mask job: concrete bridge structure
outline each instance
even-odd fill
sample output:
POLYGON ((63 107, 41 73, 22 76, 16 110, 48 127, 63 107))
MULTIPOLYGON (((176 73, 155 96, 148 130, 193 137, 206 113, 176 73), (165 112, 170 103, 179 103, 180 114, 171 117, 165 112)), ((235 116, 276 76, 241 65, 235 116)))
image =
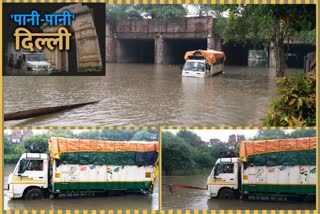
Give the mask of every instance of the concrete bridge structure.
POLYGON ((128 20, 124 20, 113 22, 111 20, 107 20, 106 29, 106 62, 131 63, 137 63, 141 62, 159 64, 176 64, 183 63, 184 59, 183 58, 186 51, 197 49, 210 49, 221 50, 222 46, 221 39, 218 35, 214 34, 213 27, 213 17, 193 17, 191 18, 183 18, 168 22, 158 19, 128 20))
MULTIPOLYGON (((174 20, 166 21, 158 19, 132 19, 120 20, 106 19, 106 62, 117 63, 141 63, 164 64, 184 64, 184 55, 186 51, 200 49, 211 49, 224 51, 227 57, 226 64, 233 65, 239 65, 248 66, 249 49, 263 49, 263 46, 254 48, 249 42, 246 46, 237 45, 233 43, 229 43, 222 45, 222 38, 214 32, 214 21, 213 17, 187 17, 174 20)), ((303 67, 304 57, 307 53, 315 50, 315 47, 309 44, 302 44, 295 42, 288 45, 287 63, 288 67, 303 67)), ((273 51, 269 48, 269 65, 273 66, 274 62, 273 51)))

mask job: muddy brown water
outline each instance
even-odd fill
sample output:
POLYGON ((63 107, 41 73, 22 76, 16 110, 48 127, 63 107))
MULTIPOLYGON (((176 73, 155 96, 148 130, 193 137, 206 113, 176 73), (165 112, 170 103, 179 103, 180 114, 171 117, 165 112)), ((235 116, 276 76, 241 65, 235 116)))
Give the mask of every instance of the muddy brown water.
MULTIPOLYGON (((312 202, 292 202, 258 201, 229 200, 219 200, 214 198, 210 199, 207 195, 207 190, 202 190, 192 189, 176 188, 174 193, 170 193, 168 188, 163 185, 162 192, 162 209, 177 209, 204 210, 221 210, 239 209, 243 210, 246 209, 259 210, 264 209, 269 210, 273 209, 284 210, 311 210, 316 209, 316 204, 312 202)), ((200 187, 206 188, 206 182, 207 176, 200 176, 165 176, 161 179, 163 184, 179 184, 200 187)))
MULTIPOLYGON (((6 113, 36 108, 70 104, 100 100, 99 103, 75 109, 24 120, 12 121, 5 122, 5 125, 48 125, 61 126, 86 125, 90 126, 97 125, 181 125, 250 126, 261 125, 260 119, 266 115, 267 106, 275 92, 275 72, 274 68, 256 67, 225 66, 225 73, 214 77, 202 79, 181 77, 180 66, 137 64, 106 64, 107 75, 101 77, 23 76, 9 76, 3 77, 4 111, 6 113)), ((303 72, 299 70, 287 70, 287 73, 303 72)))
MULTIPOLYGON (((116 192, 112 195, 104 196, 100 195, 100 196, 67 197, 62 197, 55 199, 48 199, 27 201, 22 199, 9 199, 4 191, 4 209, 6 210, 10 209, 11 210, 51 210, 55 209, 70 210, 75 210, 73 209, 81 210, 85 209, 90 210, 113 209, 119 209, 124 210, 128 209, 151 210, 151 209, 155 210, 159 209, 159 177, 155 184, 154 190, 153 194, 148 194, 146 195, 138 193, 133 193, 121 194, 116 192)), ((13 171, 15 165, 9 164, 4 164, 4 184, 7 184, 8 175, 13 171)))

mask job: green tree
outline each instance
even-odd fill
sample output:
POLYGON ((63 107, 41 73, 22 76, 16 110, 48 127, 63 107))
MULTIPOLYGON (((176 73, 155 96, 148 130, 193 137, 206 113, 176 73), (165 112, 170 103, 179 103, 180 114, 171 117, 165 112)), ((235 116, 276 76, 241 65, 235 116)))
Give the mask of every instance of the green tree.
POLYGON ((223 153, 227 152, 227 149, 225 143, 217 143, 219 144, 215 144, 210 148, 209 149, 209 154, 212 161, 211 162, 211 163, 215 163, 218 158, 220 158, 222 152, 223 153))
POLYGON ((275 97, 270 105, 271 109, 267 112, 267 116, 262 120, 264 126, 316 126, 316 80, 315 76, 308 74, 298 74, 282 78, 278 78, 277 83, 278 88, 277 89, 279 95, 276 98, 275 97))
POLYGON ((50 135, 58 137, 74 138, 76 135, 70 130, 51 130, 49 131, 50 135))
POLYGON ((123 5, 110 4, 106 4, 106 15, 107 19, 142 19, 143 17, 141 13, 142 13, 137 6, 138 5, 127 5, 123 4, 123 5))
POLYGON ((118 141, 128 141, 133 138, 137 131, 133 130, 102 130, 100 134, 101 140, 118 141))
POLYGON ((211 168, 214 164, 214 158, 211 157, 210 152, 211 151, 206 150, 202 150, 202 151, 194 149, 193 156, 195 163, 197 164, 196 167, 200 169, 209 168, 211 168))
POLYGON ((310 130, 302 129, 300 130, 296 130, 290 133, 290 138, 295 138, 310 137, 316 137, 316 131, 311 129, 310 130))
POLYGON ((284 132, 286 131, 280 130, 272 130, 269 129, 265 130, 258 130, 257 135, 252 139, 255 140, 263 140, 280 139, 284 139, 289 138, 289 135, 284 132))
POLYGON ((42 134, 37 134, 27 138, 24 138, 22 142, 25 148, 30 148, 32 146, 37 146, 41 148, 45 152, 49 151, 48 150, 48 142, 49 138, 53 135, 47 134, 49 133, 46 133, 42 134))
POLYGON ((81 139, 89 139, 98 140, 102 139, 100 137, 100 132, 99 130, 96 130, 92 131, 85 131, 81 132, 76 136, 74 137, 81 139))
POLYGON ((157 139, 157 134, 155 133, 151 133, 148 131, 140 131, 136 133, 135 134, 132 139, 129 140, 133 141, 156 141, 157 139))
POLYGON ((4 134, 3 139, 4 150, 4 154, 10 153, 12 151, 12 147, 9 136, 6 134, 4 134))
POLYGON ((180 130, 177 134, 177 136, 181 138, 188 144, 192 146, 197 146, 197 144, 195 144, 199 141, 200 137, 194 133, 190 131, 184 130, 180 130))
POLYGON ((305 31, 297 32, 295 36, 297 40, 312 44, 315 46, 316 46, 316 29, 314 29, 310 31, 305 31))
POLYGON ((257 5, 250 4, 246 5, 225 5, 213 6, 215 10, 221 13, 228 10, 229 16, 227 19, 222 19, 220 25, 223 25, 222 30, 222 37, 225 43, 231 41, 242 44, 245 44, 249 41, 255 45, 262 44, 267 48, 272 42, 275 55, 276 65, 276 71, 277 77, 281 77, 285 75, 285 45, 283 43, 298 33, 304 31, 310 31, 315 29, 316 20, 315 19, 315 5, 257 5))
POLYGON ((175 4, 177 5, 172 4, 168 5, 156 5, 150 4, 148 5, 141 4, 137 5, 106 5, 106 16, 110 18, 117 19, 140 19, 149 17, 152 18, 158 18, 168 21, 166 20, 184 17, 187 15, 187 10, 182 6, 184 5, 175 4))
POLYGON ((163 132, 162 135, 162 169, 165 173, 167 175, 171 175, 174 170, 191 170, 195 165, 195 163, 193 159, 192 160, 193 152, 192 147, 184 142, 183 139, 180 138, 176 136, 169 132, 163 132))
POLYGON ((142 6, 142 11, 152 18, 160 18, 166 20, 184 17, 187 15, 187 10, 180 4, 172 4, 168 5, 140 5, 141 8, 142 6))

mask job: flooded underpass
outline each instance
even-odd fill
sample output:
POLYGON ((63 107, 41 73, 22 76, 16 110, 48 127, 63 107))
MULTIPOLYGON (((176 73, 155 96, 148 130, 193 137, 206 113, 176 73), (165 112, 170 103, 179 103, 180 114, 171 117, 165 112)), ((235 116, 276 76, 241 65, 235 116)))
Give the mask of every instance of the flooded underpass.
MULTIPOLYGON (((264 67, 252 67, 226 66, 223 74, 208 78, 189 78, 181 77, 180 65, 127 64, 106 64, 107 75, 102 77, 44 77, 32 77, 12 76, 4 77, 4 112, 6 113, 30 109, 94 101, 98 100, 98 103, 67 111, 51 114, 30 119, 5 122, 5 125, 51 125, 58 126, 79 125, 83 126, 106 125, 177 125, 254 126, 261 126, 261 118, 266 116, 267 107, 275 93, 275 69, 264 67)), ((302 71, 287 69, 286 73, 302 72, 302 71)))
MULTIPOLYGON (((55 199, 48 199, 27 201, 22 199, 17 199, 11 200, 6 196, 6 192, 4 192, 4 209, 7 210, 51 210, 59 209, 66 210, 72 210, 77 209, 81 210, 86 209, 86 210, 119 209, 127 210, 128 209, 132 209, 159 210, 159 178, 157 178, 155 185, 153 194, 131 193, 126 193, 114 192, 107 194, 103 195, 103 194, 92 196, 72 197, 68 195, 59 197, 55 199)), ((11 164, 5 164, 4 167, 4 184, 7 184, 8 175, 11 173, 15 166, 11 164)))
MULTIPOLYGON (((209 198, 206 190, 191 189, 181 188, 176 188, 172 194, 169 190, 165 185, 163 185, 162 192, 162 209, 179 209, 186 210, 184 209, 197 210, 230 210, 234 209, 249 210, 247 209, 256 210, 312 210, 316 209, 316 202, 306 202, 286 201, 252 201, 236 199, 237 200, 221 200, 213 198, 209 198)), ((165 176, 161 179, 163 184, 174 184, 186 185, 206 188, 206 184, 207 176, 201 176, 198 175, 194 176, 165 176)))

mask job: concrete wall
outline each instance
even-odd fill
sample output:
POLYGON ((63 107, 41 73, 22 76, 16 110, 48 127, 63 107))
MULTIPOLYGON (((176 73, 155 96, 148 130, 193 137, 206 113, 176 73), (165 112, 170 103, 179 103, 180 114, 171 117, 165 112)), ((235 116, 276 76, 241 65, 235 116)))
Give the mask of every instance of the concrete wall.
MULTIPOLYGON (((71 58, 69 59, 67 51, 59 51, 57 48, 53 51, 48 51, 48 49, 44 49, 44 53, 47 59, 53 66, 56 70, 63 71, 70 71, 69 64, 72 65, 72 61, 76 61, 76 68, 72 68, 71 71, 75 72, 80 71, 80 68, 87 67, 97 67, 95 66, 103 67, 102 62, 99 42, 91 9, 90 10, 87 6, 83 6, 80 2, 80 4, 74 4, 60 8, 54 13, 60 13, 64 10, 67 9, 72 13, 76 14, 76 18, 68 29, 74 35, 75 43, 75 47, 69 50, 75 49, 75 59, 71 58)), ((42 25, 43 32, 56 32, 58 28, 57 26, 42 25)))
MULTIPOLYGON (((106 62, 144 62, 139 59, 150 57, 150 47, 154 48, 153 55, 155 64, 164 64, 175 63, 178 61, 171 58, 177 54, 183 55, 180 52, 185 51, 187 45, 190 49, 188 50, 209 48, 219 50, 221 50, 221 39, 214 34, 213 29, 213 17, 192 17, 168 21, 168 22, 158 19, 130 20, 123 20, 119 21, 107 20, 106 25, 106 62), (139 44, 141 49, 145 49, 145 54, 137 52, 138 45, 139 44), (200 46, 198 41, 200 41, 206 40, 206 47, 200 42, 200 46), (173 45, 172 41, 177 41, 181 45, 173 45), (142 45, 141 41, 148 41, 146 45, 142 45), (194 46, 189 44, 194 40, 194 46), (150 44, 151 39, 155 44, 150 44), (136 50, 137 55, 132 54, 136 50), (127 59, 123 58, 125 57, 130 57, 127 59)), ((149 58, 147 61, 150 62, 149 58)))

